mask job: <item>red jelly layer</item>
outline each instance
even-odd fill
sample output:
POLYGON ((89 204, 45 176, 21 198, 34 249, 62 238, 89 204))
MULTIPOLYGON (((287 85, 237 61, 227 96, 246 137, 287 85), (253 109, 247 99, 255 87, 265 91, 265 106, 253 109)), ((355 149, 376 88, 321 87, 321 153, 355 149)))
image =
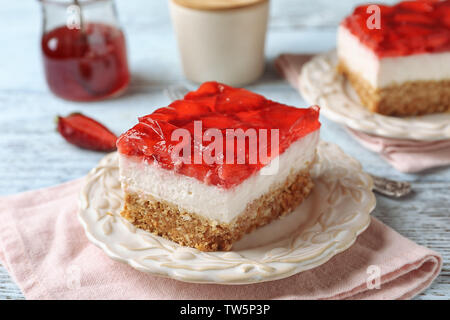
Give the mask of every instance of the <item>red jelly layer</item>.
POLYGON ((361 42, 373 50, 378 57, 394 57, 425 53, 434 53, 450 51, 450 0, 443 1, 405 1, 393 6, 379 5, 380 11, 380 29, 369 29, 367 22, 369 17, 373 16, 373 12, 367 12, 368 5, 359 6, 354 10, 353 14, 347 17, 342 23, 351 33, 358 37, 361 42))
POLYGON ((282 153, 291 143, 320 128, 318 107, 301 109, 285 105, 266 99, 262 96, 243 89, 234 88, 215 82, 208 82, 201 85, 198 90, 188 93, 183 100, 178 100, 166 107, 158 109, 150 115, 139 118, 139 123, 119 137, 117 144, 119 152, 124 155, 142 157, 149 163, 156 162, 163 168, 176 171, 181 174, 195 178, 205 183, 225 188, 230 188, 239 184, 264 166, 259 157, 257 163, 249 162, 249 139, 245 145, 245 164, 238 164, 237 158, 238 154, 237 143, 231 144, 234 148, 234 158, 231 164, 219 164, 226 153, 226 129, 241 129, 246 130, 253 127, 258 133, 260 129, 267 129, 268 145, 266 149, 271 159, 282 153), (202 153, 211 142, 190 140, 191 156, 191 164, 173 161, 171 155, 178 140, 172 142, 171 137, 174 130, 181 128, 187 129, 194 138, 194 124, 195 120, 200 120, 202 125, 202 133, 211 128, 217 128, 222 133, 223 153, 212 154, 216 159, 213 164, 208 164, 202 159, 201 163, 195 165, 194 156, 202 153), (271 154, 271 129, 279 129, 279 151, 271 154))
POLYGON ((123 32, 112 26, 99 23, 87 23, 82 30, 78 29, 70 29, 65 26, 59 27, 44 34, 42 38, 42 49, 46 76, 49 87, 56 95, 65 99, 79 101, 92 101, 102 99, 113 95, 121 91, 128 85, 130 77, 128 69, 125 40, 123 32))

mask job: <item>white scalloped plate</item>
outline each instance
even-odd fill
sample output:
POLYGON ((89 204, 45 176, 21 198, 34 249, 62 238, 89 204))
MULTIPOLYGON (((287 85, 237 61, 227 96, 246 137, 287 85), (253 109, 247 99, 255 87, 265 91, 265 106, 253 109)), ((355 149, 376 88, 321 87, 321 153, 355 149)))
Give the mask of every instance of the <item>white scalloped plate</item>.
POLYGON ((156 275, 168 277, 186 282, 232 284, 248 284, 284 278, 321 265, 337 254, 349 248, 370 223, 370 212, 374 209, 376 201, 372 189, 372 179, 363 172, 359 163, 333 144, 321 142, 318 149, 318 160, 313 169, 315 187, 309 197, 291 214, 251 233, 238 242, 230 252, 202 252, 198 250, 181 246, 170 241, 136 228, 119 215, 123 204, 123 196, 118 179, 117 154, 113 153, 107 156, 88 174, 85 184, 80 193, 79 206, 79 218, 90 241, 100 247, 113 259, 124 262, 141 271, 156 275))
POLYGON ((304 65, 301 72, 299 82, 300 92, 307 102, 311 104, 316 104, 321 107, 321 111, 327 118, 356 130, 385 137, 392 138, 435 141, 439 140, 450 139, 450 113, 443 113, 430 115, 410 117, 390 117, 370 112, 362 105, 356 93, 347 80, 336 72, 337 58, 336 50, 323 54, 317 55, 304 65))

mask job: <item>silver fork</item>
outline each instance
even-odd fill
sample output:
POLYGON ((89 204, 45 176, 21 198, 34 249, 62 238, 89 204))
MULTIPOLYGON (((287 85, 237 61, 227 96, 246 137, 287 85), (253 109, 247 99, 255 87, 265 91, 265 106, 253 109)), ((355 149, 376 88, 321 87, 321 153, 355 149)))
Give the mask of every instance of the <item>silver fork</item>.
MULTIPOLYGON (((411 193, 411 184, 407 182, 401 181, 392 180, 367 173, 372 177, 374 183, 373 190, 379 194, 393 198, 400 198, 405 196, 411 193)), ((165 88, 164 93, 172 100, 178 100, 183 98, 189 91, 185 86, 181 85, 172 85, 165 88)))

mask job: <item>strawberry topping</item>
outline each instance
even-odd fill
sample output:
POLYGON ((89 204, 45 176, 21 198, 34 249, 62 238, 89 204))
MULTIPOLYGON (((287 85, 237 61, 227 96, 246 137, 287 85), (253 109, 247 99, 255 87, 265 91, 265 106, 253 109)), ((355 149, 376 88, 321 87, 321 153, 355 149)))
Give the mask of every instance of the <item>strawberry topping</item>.
POLYGON ((374 21, 371 17, 376 18, 374 11, 368 9, 370 5, 365 5, 357 7, 352 14, 341 23, 364 44, 373 50, 378 57, 394 57, 425 53, 433 53, 450 51, 450 0, 436 1, 416 0, 418 1, 405 1, 393 6, 379 5, 380 11, 380 28, 378 29, 370 23, 374 21))
POLYGON ((117 144, 119 153, 129 156, 140 157, 149 163, 155 162, 162 168, 195 178, 207 184, 214 185, 224 188, 230 188, 239 184, 267 164, 267 159, 272 159, 286 150, 291 143, 320 128, 318 107, 301 109, 274 102, 244 89, 235 88, 215 82, 206 82, 195 91, 188 93, 183 100, 175 101, 167 107, 158 109, 152 114, 139 118, 139 123, 119 137, 117 144), (171 138, 177 129, 182 129, 189 134, 188 147, 190 163, 177 161, 171 156, 181 140, 171 138), (232 129, 248 132, 254 129, 257 145, 248 138, 242 147, 234 136, 228 136, 227 132, 232 129), (262 148, 259 129, 267 129, 264 141, 268 158, 264 160, 257 156, 255 161, 254 151, 262 148), (279 148, 272 154, 271 141, 272 133, 271 129, 279 129, 279 148), (223 147, 221 152, 211 147, 215 139, 220 139, 223 147), (200 132, 195 126, 198 120, 201 124, 200 132), (204 160, 207 152, 210 161, 204 160), (200 163, 195 161, 196 156, 200 158, 200 163), (231 163, 228 161, 232 155, 231 163))

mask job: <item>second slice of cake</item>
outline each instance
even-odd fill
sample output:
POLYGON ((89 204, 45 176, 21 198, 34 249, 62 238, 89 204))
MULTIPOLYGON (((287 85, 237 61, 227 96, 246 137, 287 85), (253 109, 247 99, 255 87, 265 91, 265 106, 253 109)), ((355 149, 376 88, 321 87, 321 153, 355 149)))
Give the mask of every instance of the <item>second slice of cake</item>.
POLYGON ((316 147, 319 140, 319 107, 300 109, 268 100, 260 95, 214 82, 207 82, 196 91, 188 94, 184 98, 139 119, 139 123, 121 136, 118 141, 120 176, 125 196, 125 206, 121 215, 138 227, 186 246, 193 247, 203 251, 230 250, 234 242, 253 230, 291 212, 308 196, 313 187, 309 171, 314 161, 316 147))
POLYGON ((379 5, 365 5, 357 7, 352 14, 345 18, 339 27, 337 48, 339 60, 339 71, 345 75, 359 96, 363 105, 373 112, 393 116, 411 116, 450 111, 450 0, 442 1, 403 1, 393 6, 379 5))

